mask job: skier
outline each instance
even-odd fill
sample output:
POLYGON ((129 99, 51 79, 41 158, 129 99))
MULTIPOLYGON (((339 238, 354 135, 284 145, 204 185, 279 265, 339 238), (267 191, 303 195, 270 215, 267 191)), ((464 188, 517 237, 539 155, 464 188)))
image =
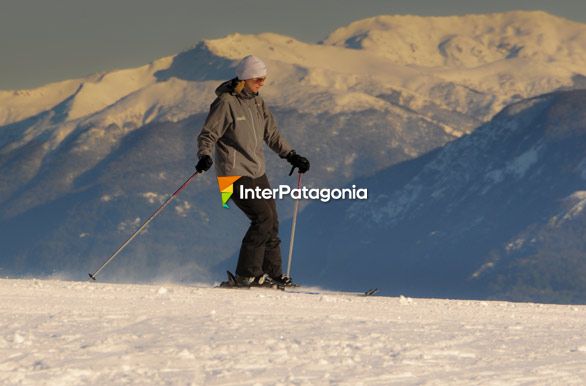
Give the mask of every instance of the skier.
POLYGON ((274 118, 259 93, 264 84, 267 74, 267 68, 264 62, 251 54, 242 59, 236 67, 236 77, 221 84, 216 90, 217 97, 212 104, 204 125, 198 137, 198 161, 195 169, 200 173, 209 170, 213 163, 212 152, 215 146, 215 167, 218 176, 242 176, 234 184, 234 192, 231 199, 238 207, 252 221, 242 241, 236 271, 235 286, 293 286, 291 278, 283 274, 278 229, 278 218, 274 199, 253 199, 240 197, 239 193, 241 184, 245 188, 271 189, 265 171, 265 162, 262 141, 266 142, 270 149, 298 169, 299 173, 308 172, 310 165, 308 159, 297 154, 282 136, 278 129, 274 118))

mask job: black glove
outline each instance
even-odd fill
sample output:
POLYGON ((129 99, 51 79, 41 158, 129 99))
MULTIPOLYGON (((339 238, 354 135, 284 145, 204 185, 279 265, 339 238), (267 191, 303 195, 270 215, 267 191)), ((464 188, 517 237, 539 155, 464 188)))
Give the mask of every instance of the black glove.
POLYGON ((310 167, 310 164, 308 159, 297 154, 296 154, 294 150, 292 150, 287 156, 286 158, 289 163, 293 166, 290 173, 288 174, 291 175, 296 167, 297 168, 299 169, 299 173, 304 173, 308 171, 310 167))
POLYGON ((201 173, 205 171, 209 170, 213 163, 213 162, 212 158, 208 155, 205 155, 201 156, 195 168, 196 168, 197 172, 201 173))

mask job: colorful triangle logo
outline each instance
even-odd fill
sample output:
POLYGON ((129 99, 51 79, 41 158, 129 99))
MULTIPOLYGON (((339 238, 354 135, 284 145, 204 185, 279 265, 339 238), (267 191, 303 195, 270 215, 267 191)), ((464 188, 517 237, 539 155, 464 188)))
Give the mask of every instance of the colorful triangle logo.
POLYGON ((227 205, 228 200, 229 200, 233 193, 233 185, 237 180, 241 178, 241 176, 221 176, 223 177, 218 176, 217 179, 220 193, 221 193, 222 205, 225 209, 230 207, 227 205))

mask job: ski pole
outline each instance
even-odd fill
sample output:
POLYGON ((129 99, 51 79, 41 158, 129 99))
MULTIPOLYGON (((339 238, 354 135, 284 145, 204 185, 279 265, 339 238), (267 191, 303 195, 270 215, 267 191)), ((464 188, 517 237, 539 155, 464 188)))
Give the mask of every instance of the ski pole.
MULTIPOLYGON (((290 277, 291 265, 292 259, 293 249, 295 234, 296 225, 300 199, 297 199, 295 202, 294 212, 291 231, 289 250, 287 269, 287 276, 290 277)), ((298 189, 301 189, 302 173, 298 173, 298 189)))
POLYGON ((104 262, 93 274, 89 272, 89 277, 95 281, 97 276, 105 266, 109 264, 141 231, 156 217, 158 216, 160 212, 174 200, 179 194, 195 177, 200 172, 196 171, 164 202, 135 232, 104 262))

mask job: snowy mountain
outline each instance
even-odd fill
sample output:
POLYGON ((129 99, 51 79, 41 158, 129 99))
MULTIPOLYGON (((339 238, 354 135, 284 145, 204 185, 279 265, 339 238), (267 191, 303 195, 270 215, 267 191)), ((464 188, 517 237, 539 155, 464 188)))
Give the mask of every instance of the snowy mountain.
POLYGON ((0 336, 0 383, 9 385, 120 384, 160 385, 301 385, 358 384, 379 385, 398 384, 459 385, 482 384, 551 384, 580 385, 586 377, 586 343, 583 332, 586 327, 586 307, 519 303, 352 296, 347 293, 292 293, 270 290, 231 290, 165 284, 151 285, 131 285, 39 280, 0 280, 1 308, 0 323, 3 327, 0 336))
MULTIPOLYGON (((586 26, 539 12, 514 12, 502 14, 438 18, 385 16, 363 20, 337 30, 321 44, 311 44, 275 34, 231 35, 221 39, 204 41, 178 55, 159 59, 139 68, 121 70, 53 84, 32 90, 0 91, 0 266, 4 273, 65 274, 80 278, 106 258, 193 170, 196 137, 214 95, 213 90, 222 81, 233 76, 234 66, 242 56, 252 52, 266 60, 270 73, 263 94, 273 110, 284 133, 297 150, 312 160, 312 170, 305 180, 309 186, 335 186, 373 174, 436 149, 472 131, 509 103, 558 89, 582 87, 585 78, 586 26), (542 53, 534 47, 548 47, 542 53)), ((109 278, 128 280, 167 276, 179 280, 209 279, 210 269, 236 253, 245 221, 240 213, 221 209, 213 174, 200 176, 181 196, 123 255, 120 263, 109 267, 109 278)), ((292 183, 286 163, 270 154, 268 172, 273 184, 292 183)), ((290 214, 290 203, 284 202, 280 207, 283 221, 290 214)))
POLYGON ((527 12, 518 11, 505 13, 446 17, 431 17, 387 15, 356 21, 335 31, 325 40, 324 44, 351 48, 375 52, 397 64, 422 67, 448 67, 473 68, 513 59, 530 59, 541 62, 552 60, 571 63, 585 62, 583 24, 562 19, 540 11, 527 12))
POLYGON ((322 230, 306 236, 298 251, 298 274, 323 284, 342 288, 368 286, 381 286, 395 293, 399 291, 421 296, 466 296, 510 298, 520 300, 538 299, 543 301, 586 302, 586 281, 584 277, 586 245, 583 238, 585 226, 586 148, 586 90, 553 93, 513 104, 471 134, 454 141, 442 148, 352 183, 370 188, 368 202, 341 202, 330 206, 313 204, 304 211, 303 227, 322 230))

